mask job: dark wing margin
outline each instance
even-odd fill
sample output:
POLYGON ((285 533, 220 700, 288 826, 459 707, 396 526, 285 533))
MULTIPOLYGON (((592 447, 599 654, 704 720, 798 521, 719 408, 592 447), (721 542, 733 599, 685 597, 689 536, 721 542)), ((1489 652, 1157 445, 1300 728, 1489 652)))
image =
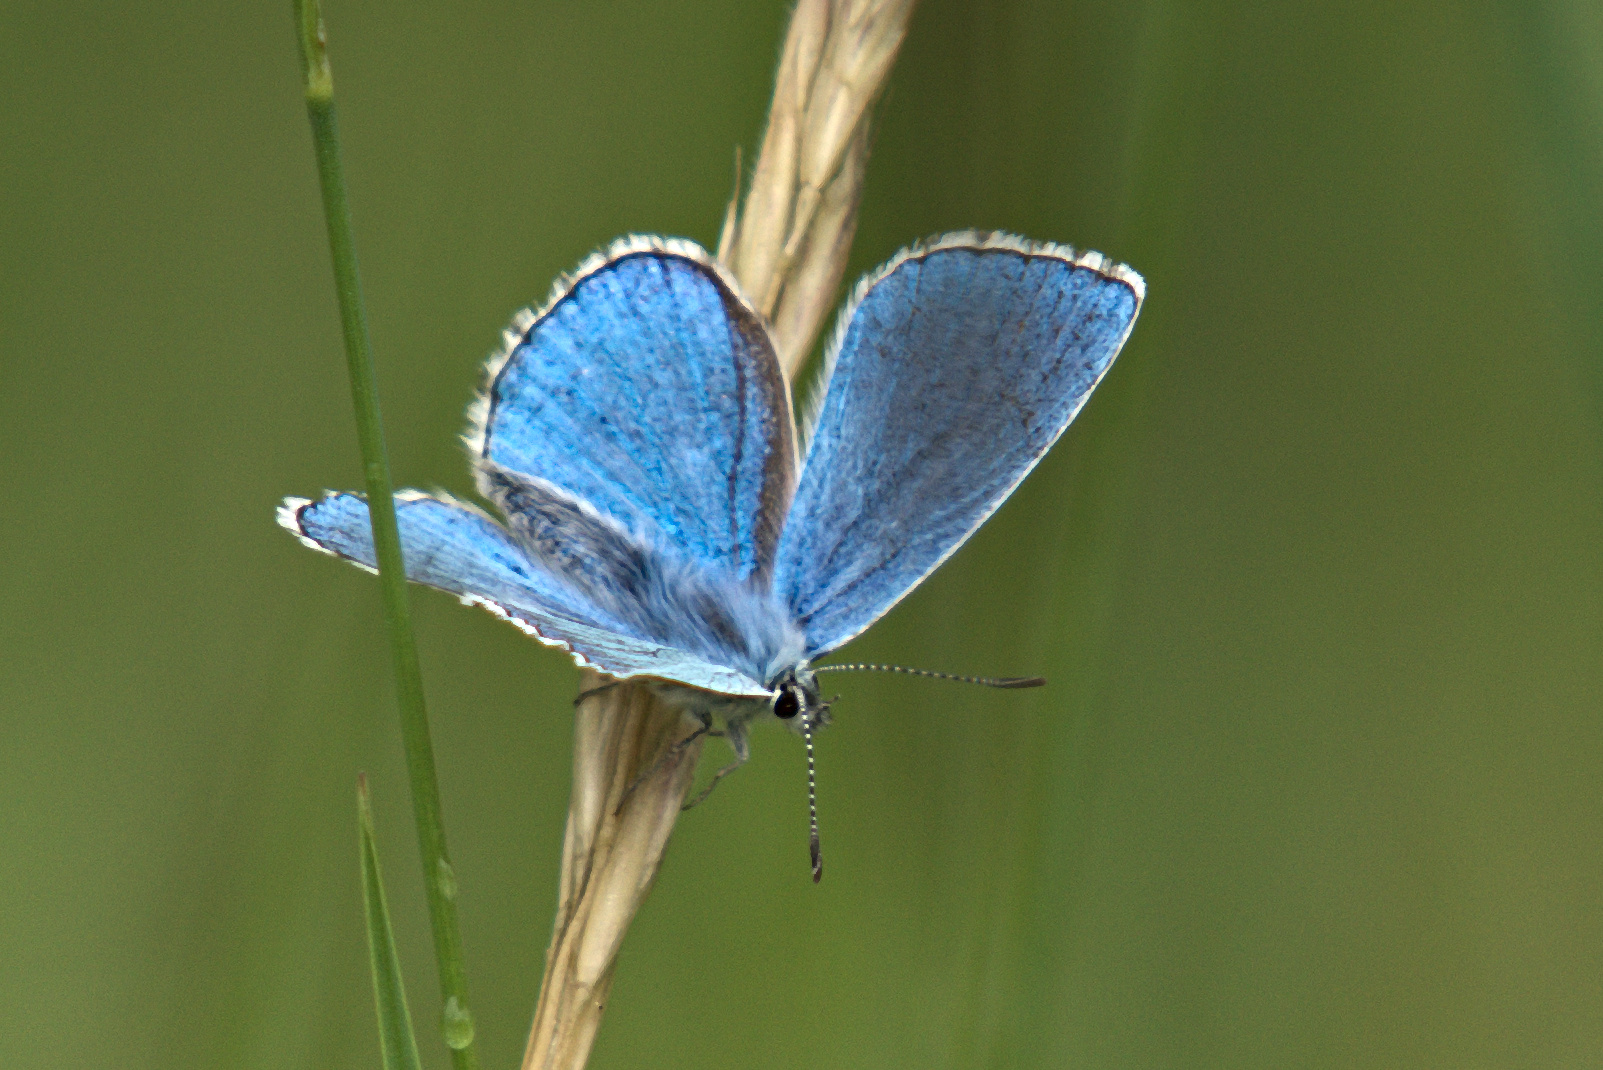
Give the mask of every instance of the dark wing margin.
MULTIPOLYGON (((747 578, 767 579, 795 481, 795 444, 788 389, 765 326, 729 279, 700 247, 688 241, 636 236, 618 241, 557 284, 544 308, 517 316, 505 337, 505 348, 488 363, 484 390, 470 412, 466 442, 474 460, 549 482, 591 505, 632 531, 675 548, 691 560, 747 578)), ((481 490, 494 500, 489 480, 481 478, 481 490)))
POLYGON ((828 380, 777 557, 774 586, 804 629, 810 659, 834 649, 859 634, 944 561, 994 512, 1073 420, 1128 338, 1144 295, 1144 283, 1136 273, 1097 254, 1000 235, 966 232, 906 250, 860 283, 838 326, 829 354, 828 380))

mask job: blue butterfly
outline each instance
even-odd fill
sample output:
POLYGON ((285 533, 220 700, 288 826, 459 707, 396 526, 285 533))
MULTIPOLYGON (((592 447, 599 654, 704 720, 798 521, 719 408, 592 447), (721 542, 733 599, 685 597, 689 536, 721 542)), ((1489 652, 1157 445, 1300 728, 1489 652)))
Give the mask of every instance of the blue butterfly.
MULTIPOLYGON (((505 520, 445 496, 403 491, 395 497, 408 579, 457 594, 614 679, 641 679, 708 729, 722 721, 737 767, 748 755, 747 727, 758 717, 784 720, 805 737, 811 766, 812 732, 828 722, 813 663, 863 632, 954 552, 999 506, 1072 421, 1129 336, 1145 293, 1141 276, 1098 255, 1002 235, 963 231, 905 250, 857 284, 831 342, 803 455, 789 391, 763 320, 706 251, 686 240, 623 238, 558 283, 541 311, 519 313, 487 370, 465 437, 479 491, 505 520)), ((371 569, 375 561, 366 502, 356 493, 330 493, 321 500, 285 499, 278 521, 308 545, 371 569)))

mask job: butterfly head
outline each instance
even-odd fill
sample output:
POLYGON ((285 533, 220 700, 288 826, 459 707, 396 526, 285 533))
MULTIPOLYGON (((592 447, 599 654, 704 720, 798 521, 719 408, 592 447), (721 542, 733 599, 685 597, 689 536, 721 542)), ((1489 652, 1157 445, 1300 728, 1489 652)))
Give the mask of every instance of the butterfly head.
POLYGON ((769 701, 772 714, 793 731, 804 736, 830 724, 829 710, 832 703, 823 702, 814 672, 802 666, 785 670, 775 682, 769 701))

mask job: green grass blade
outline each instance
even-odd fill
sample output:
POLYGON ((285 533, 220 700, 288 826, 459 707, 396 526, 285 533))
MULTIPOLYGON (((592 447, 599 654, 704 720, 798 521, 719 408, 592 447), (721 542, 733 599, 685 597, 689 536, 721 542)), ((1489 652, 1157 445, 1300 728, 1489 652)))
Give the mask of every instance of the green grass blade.
POLYGON ((449 860, 417 652, 410 619, 404 569, 379 408, 371 345, 366 323, 335 118, 333 84, 318 0, 295 0, 295 12, 307 103, 321 186, 387 625, 390 635, 404 745, 432 927, 443 1007, 442 1034, 451 1051, 454 1070, 477 1070, 473 1019, 468 1009, 453 873, 449 860))
POLYGON ((384 1070, 420 1070, 420 1061, 389 916, 379 864, 369 795, 365 775, 358 780, 360 864, 368 943, 384 1070))

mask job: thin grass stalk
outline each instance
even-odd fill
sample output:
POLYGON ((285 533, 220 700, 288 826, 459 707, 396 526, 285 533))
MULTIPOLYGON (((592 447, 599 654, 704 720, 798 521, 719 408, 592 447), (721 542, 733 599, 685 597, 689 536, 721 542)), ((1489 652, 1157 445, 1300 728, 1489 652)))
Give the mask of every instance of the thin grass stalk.
MULTIPOLYGON (((868 120, 906 31, 913 0, 801 0, 792 16, 780 62, 767 130, 746 199, 727 210, 718 255, 770 322, 784 373, 793 380, 835 300, 852 238, 869 145, 868 120)), ((704 737, 691 738, 698 725, 636 685, 617 685, 589 695, 606 680, 586 671, 575 716, 574 778, 566 831, 558 908, 523 1070, 582 1070, 589 1056, 607 999, 622 938, 656 876, 672 830, 692 784, 704 737)))
POLYGON ((360 776, 358 782, 359 844, 360 865, 370 960, 380 1038, 382 1064, 385 1070, 419 1070, 420 1062, 379 864, 370 798, 365 776, 360 776))
POLYGON ((456 885, 448 854, 417 650, 412 627, 386 447, 382 430, 373 359, 360 283, 337 131, 331 68, 327 55, 326 34, 318 0, 294 0, 306 100, 318 168, 384 608, 394 668, 403 739, 434 940, 443 1010, 441 1028, 456 1070, 478 1070, 465 985, 461 941, 455 901, 456 885))

